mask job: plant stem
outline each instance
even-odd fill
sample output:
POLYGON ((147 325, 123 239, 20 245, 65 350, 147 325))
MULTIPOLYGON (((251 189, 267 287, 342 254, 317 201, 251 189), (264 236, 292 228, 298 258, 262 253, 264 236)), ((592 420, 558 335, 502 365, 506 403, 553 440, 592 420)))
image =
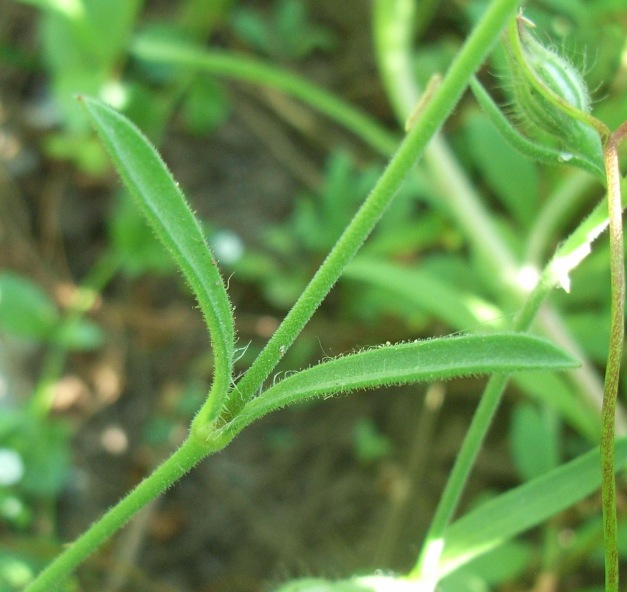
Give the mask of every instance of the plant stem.
POLYGON ((390 103, 398 121, 405 122, 413 107, 419 100, 420 93, 414 77, 414 58, 412 49, 414 40, 413 24, 419 16, 415 0, 375 0, 373 4, 373 32, 379 75, 382 81, 390 103))
POLYGON ((370 233, 384 211, 393 199, 402 183, 431 139, 454 108, 474 73, 480 65, 518 4, 518 0, 495 0, 468 38, 431 101, 426 105, 421 117, 404 140, 372 191, 289 313, 261 353, 237 385, 239 399, 229 402, 227 420, 234 416, 257 391, 341 275, 344 268, 370 233))
MULTIPOLYGON (((396 136, 385 129, 373 119, 329 93, 294 75, 258 60, 221 52, 208 52, 192 47, 159 43, 140 37, 132 44, 131 52, 140 59, 190 68, 207 73, 243 80, 284 91, 323 113, 352 132, 383 155, 391 155, 397 144, 396 136)), ((521 293, 521 286, 517 283, 518 267, 508 244, 502 239, 481 199, 457 163, 443 139, 436 135, 425 150, 425 162, 441 190, 441 198, 473 247, 489 264, 508 290, 514 290, 516 300, 521 302, 527 292, 521 293)), ((411 29, 413 0, 378 0, 375 4, 375 37, 377 41, 377 54, 383 79, 399 120, 403 123, 418 99, 419 91, 413 80, 413 62, 410 57, 412 36, 407 30, 411 29)), ((596 409, 600 409, 603 395, 602 383, 591 364, 584 359, 581 369, 570 374, 572 380, 585 399, 596 409)), ((554 313, 547 322, 548 316, 541 319, 542 327, 563 347, 575 351, 577 346, 559 318, 554 313)))
POLYGON ((617 147, 620 140, 627 130, 625 123, 619 130, 610 136, 604 146, 604 159, 607 177, 610 249, 611 294, 609 351, 606 368, 602 414, 601 458, 602 478, 602 499, 605 558, 605 592, 618 592, 619 576, 618 567, 616 493, 614 465, 615 418, 624 336, 624 310, 625 288, 621 193, 620 186, 620 174, 617 147))
POLYGON ((296 75, 254 58, 221 51, 206 51, 198 48, 152 40, 148 38, 138 37, 132 44, 131 53, 141 59, 179 67, 183 66, 211 74, 259 84, 263 86, 280 90, 307 103, 354 133, 381 154, 391 155, 398 144, 397 138, 372 118, 349 105, 329 92, 296 75))
POLYGON ((50 592, 57 589, 67 576, 87 557, 97 549, 132 518, 140 509, 163 492, 206 456, 214 452, 192 438, 188 438, 175 453, 171 456, 116 505, 112 508, 61 553, 53 562, 48 565, 23 592, 50 592))

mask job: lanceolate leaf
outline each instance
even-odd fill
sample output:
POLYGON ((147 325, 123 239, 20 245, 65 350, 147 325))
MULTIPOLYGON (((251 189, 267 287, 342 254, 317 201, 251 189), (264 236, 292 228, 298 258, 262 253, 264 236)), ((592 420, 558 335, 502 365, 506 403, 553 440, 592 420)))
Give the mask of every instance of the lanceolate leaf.
POLYGON ((182 193, 155 149, 130 121, 100 101, 86 97, 80 97, 98 134, 110 153, 117 170, 158 237, 169 250, 188 281, 198 301, 208 326, 215 357, 214 396, 207 411, 208 421, 214 418, 221 409, 221 400, 230 383, 234 338, 234 323, 230 304, 225 286, 198 222, 192 213, 182 193))
MULTIPOLYGON (((546 474, 495 498, 462 517, 449 527, 445 535, 445 544, 439 568, 441 578, 477 556, 490 550, 507 540, 543 522, 550 517, 574 504, 600 487, 601 476, 599 450, 597 448, 557 468, 546 474)), ((615 464, 618 469, 627 463, 627 438, 617 442, 615 464)))
POLYGON ((563 369, 577 366, 577 362, 569 354, 547 341, 533 336, 511 333, 486 335, 475 335, 437 339, 379 347, 325 362, 293 375, 272 386, 258 397, 250 401, 228 427, 237 431, 267 413, 290 404, 314 397, 326 397, 355 390, 490 373, 540 369, 563 369))

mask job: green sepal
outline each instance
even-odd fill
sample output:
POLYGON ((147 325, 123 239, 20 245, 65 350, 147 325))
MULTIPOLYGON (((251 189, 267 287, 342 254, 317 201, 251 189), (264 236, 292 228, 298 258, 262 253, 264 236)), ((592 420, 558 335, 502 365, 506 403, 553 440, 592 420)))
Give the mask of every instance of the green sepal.
POLYGON ((499 133, 509 142, 512 147, 525 156, 542 164, 553 166, 558 165, 569 165, 585 170, 593 175, 604 184, 606 179, 602 160, 588 158, 583 154, 568 152, 534 141, 520 133, 505 116, 492 99, 489 94, 477 79, 473 78, 470 83, 471 89, 477 101, 499 133))
POLYGON ((530 138, 543 143, 557 144, 563 155, 581 155, 603 170, 603 152, 600 133, 604 133, 604 126, 590 115, 590 97, 583 77, 571 63, 556 52, 542 45, 529 30, 534 25, 519 14, 510 24, 505 43, 513 105, 520 124, 530 138))

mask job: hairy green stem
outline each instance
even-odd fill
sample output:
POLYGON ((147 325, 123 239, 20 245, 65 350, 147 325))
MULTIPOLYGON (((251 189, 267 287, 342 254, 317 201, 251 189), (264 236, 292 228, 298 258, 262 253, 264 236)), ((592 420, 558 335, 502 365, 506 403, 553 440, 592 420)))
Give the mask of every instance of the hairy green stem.
POLYGON ((604 148, 604 159, 607 177, 610 249, 611 301, 610 335, 609 352, 606 367, 604 395, 602 413, 601 459, 602 477, 602 499, 605 558, 605 592, 618 592, 619 580, 617 538, 616 492, 614 467, 615 418, 624 336, 624 310, 625 288, 624 256, 619 162, 618 157, 618 144, 627 127, 623 126, 618 132, 609 136, 604 148))
POLYGON ((257 391, 340 276, 344 268, 370 233, 428 143, 454 108, 472 76, 496 41, 501 31, 518 4, 518 0, 495 0, 466 41, 432 100, 425 107, 421 117, 406 137, 370 194, 291 310, 259 356, 236 386, 239 397, 229 401, 230 420, 257 391))
POLYGON ((23 592, 51 592, 57 589, 75 568, 131 519, 139 510, 178 480, 202 459, 216 450, 208 450, 206 446, 189 437, 180 448, 125 497, 64 550, 53 562, 48 565, 23 592))

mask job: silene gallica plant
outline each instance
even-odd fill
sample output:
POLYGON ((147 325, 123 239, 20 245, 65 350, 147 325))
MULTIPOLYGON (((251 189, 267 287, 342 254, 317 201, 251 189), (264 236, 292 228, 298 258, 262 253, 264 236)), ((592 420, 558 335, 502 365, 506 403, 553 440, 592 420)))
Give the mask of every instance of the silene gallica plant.
MULTIPOLYGON (((61 589, 71 572, 147 504, 205 458, 227 446, 243 429, 264 415, 294 403, 363 389, 482 374, 491 374, 435 514, 415 567, 407 574, 361 576, 338 582, 310 579, 285 584, 282 590, 363 592, 405 590, 433 591, 440 581, 476 557, 551 517, 602 486, 605 533, 607 590, 618 590, 614 469, 627 463, 627 440, 614 445, 615 414, 623 336, 624 271, 621 220, 622 208, 617 146, 627 131, 627 124, 613 132, 590 114, 590 99, 581 75, 564 59, 536 39, 531 22, 518 13, 519 0, 493 0, 445 74, 430 85, 389 164, 303 292, 260 354, 238 379, 233 369, 236 352, 235 320, 226 285, 197 220, 156 150, 130 121, 99 100, 82 95, 78 98, 120 175, 156 235, 168 249, 196 297, 209 331, 214 360, 214 374, 209 394, 193 420, 186 440, 167 460, 74 542, 26 588, 30 592, 61 589), (502 134, 525 155, 545 163, 574 165, 594 174, 606 187, 610 214, 600 204, 559 247, 531 288, 522 293, 521 306, 511 332, 459 336, 377 346, 323 362, 268 384, 275 368, 362 245, 469 85, 478 101, 502 134), (578 363, 568 352, 540 337, 526 334, 547 296, 558 285, 568 290, 569 273, 590 253, 590 244, 610 221, 612 327, 603 406, 601 450, 593 450, 471 510, 452 522, 460 496, 511 373, 529 370, 559 370, 576 367, 578 363), (503 114, 474 76, 502 35, 506 49, 508 86, 513 107, 509 116, 503 114)), ((240 77, 270 83, 324 109, 324 92, 302 93, 298 85, 257 63, 197 58, 181 49, 176 59, 218 71, 233 70, 240 77)), ((381 0, 375 3, 383 31, 386 18, 396 3, 381 0)), ((350 120, 342 110, 327 108, 328 116, 350 120)), ((150 43, 134 47, 136 54, 150 55, 150 43)))

